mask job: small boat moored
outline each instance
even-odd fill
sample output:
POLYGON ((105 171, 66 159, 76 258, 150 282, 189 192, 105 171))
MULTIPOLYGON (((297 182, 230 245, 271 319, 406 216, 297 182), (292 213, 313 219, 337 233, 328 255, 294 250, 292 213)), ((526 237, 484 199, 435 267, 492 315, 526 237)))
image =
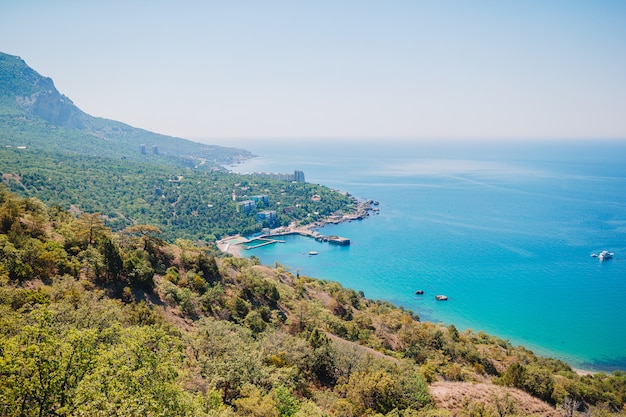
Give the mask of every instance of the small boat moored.
POLYGON ((318 255, 318 252, 316 251, 311 251, 310 250, 309 255, 318 255))
POLYGON ((416 290, 415 293, 417 295, 423 295, 424 293, 424 291, 422 290, 416 290))
POLYGON ((614 253, 609 252, 606 250, 604 250, 597 256, 600 261, 603 261, 609 259, 613 257, 614 253))
POLYGON ((437 295, 435 296, 436 300, 441 301, 447 301, 448 299, 449 298, 445 295, 437 295))

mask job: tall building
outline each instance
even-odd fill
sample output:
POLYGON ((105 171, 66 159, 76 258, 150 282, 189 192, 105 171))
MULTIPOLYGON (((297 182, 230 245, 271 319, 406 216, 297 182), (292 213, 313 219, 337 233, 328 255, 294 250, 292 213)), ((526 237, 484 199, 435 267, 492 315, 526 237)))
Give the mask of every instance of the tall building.
POLYGON ((260 202, 267 206, 269 205, 269 199, 268 195, 256 195, 251 197, 251 199, 255 201, 258 204, 260 202))
POLYGON ((256 208, 256 205, 254 201, 250 200, 245 200, 247 201, 238 202, 236 208, 236 212, 241 212, 248 213, 256 208))
POLYGON ((256 218, 257 221, 261 222, 266 221, 270 224, 271 224, 276 220, 277 216, 277 214, 275 210, 268 210, 257 213, 256 218))
POLYGON ((285 173, 260 172, 256 172, 249 174, 251 175, 259 177, 271 178, 280 180, 296 182, 305 183, 305 177, 303 171, 295 170, 293 174, 285 173))
POLYGON ((304 183, 305 181, 304 171, 296 170, 294 172, 294 181, 300 183, 304 183))

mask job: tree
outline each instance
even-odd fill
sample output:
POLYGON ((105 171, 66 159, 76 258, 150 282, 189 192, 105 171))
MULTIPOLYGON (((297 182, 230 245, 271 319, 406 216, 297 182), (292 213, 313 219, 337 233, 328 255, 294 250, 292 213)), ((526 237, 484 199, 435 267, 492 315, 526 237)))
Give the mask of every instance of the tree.
POLYGON ((510 366, 500 378, 499 381, 502 385, 514 387, 523 389, 526 377, 526 370, 524 366, 516 362, 510 366))
POLYGON ((100 213, 96 212, 97 213, 85 213, 81 214, 78 220, 79 231, 78 234, 88 245, 94 245, 98 238, 102 237, 108 230, 105 226, 100 213))
POLYGON ((98 240, 98 245, 103 257, 104 265, 106 272, 106 282, 112 282, 117 280, 123 270, 123 261, 118 246, 107 236, 103 236, 98 240))
POLYGON ((205 254, 200 254, 197 261, 198 267, 204 278, 208 283, 213 284, 221 281, 221 275, 216 261, 214 256, 209 256, 205 254))
POLYGON ((576 412, 581 405, 580 401, 568 396, 563 401, 559 406, 560 412, 563 417, 574 417, 576 412))
POLYGON ((416 410, 422 408, 430 402, 427 386, 423 380, 412 372, 398 369, 380 369, 372 371, 368 370, 354 372, 346 383, 336 387, 336 391, 344 394, 346 399, 355 404, 360 415, 364 415, 370 410, 385 415, 395 409, 402 410, 409 408, 416 410))
POLYGON ((100 252, 94 246, 89 246, 84 250, 79 253, 78 256, 81 261, 81 268, 86 277, 96 282, 101 282, 104 271, 104 258, 100 252))
POLYGON ((134 225, 124 229, 124 232, 132 236, 138 236, 142 243, 143 250, 147 251, 150 245, 158 245, 163 244, 163 241, 160 239, 161 231, 158 227, 150 225, 134 225))
POLYGON ((197 413, 188 397, 176 383, 181 362, 178 344, 162 331, 152 327, 131 327, 122 330, 112 346, 99 350, 94 368, 82 381, 75 391, 76 415, 104 416, 151 415, 189 416, 197 413))
POLYGON ((24 327, 19 334, 0 343, 0 409, 3 415, 35 416, 68 414, 75 409, 74 394, 87 374, 93 370, 98 347, 97 331, 89 329, 68 329, 60 332, 53 326, 51 313, 47 309, 35 310, 31 315, 33 323, 24 327))
POLYGON ((152 290, 154 287, 154 271, 149 261, 148 256, 145 252, 138 250, 129 252, 124 260, 124 273, 128 281, 131 286, 142 288, 146 290, 152 290))

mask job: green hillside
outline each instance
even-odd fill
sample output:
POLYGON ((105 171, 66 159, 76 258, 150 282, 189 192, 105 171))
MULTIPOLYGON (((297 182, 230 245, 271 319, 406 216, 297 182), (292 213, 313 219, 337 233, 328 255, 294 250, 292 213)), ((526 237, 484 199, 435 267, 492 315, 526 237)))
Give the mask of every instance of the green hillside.
POLYGON ((311 222, 337 211, 348 212, 355 210, 354 200, 342 194, 314 184, 292 183, 267 178, 242 176, 225 172, 221 165, 252 157, 249 152, 239 149, 205 145, 182 139, 159 135, 110 120, 95 118, 84 113, 55 89, 52 80, 42 77, 17 57, 0 53, 0 171, 2 182, 12 191, 28 197, 36 197, 50 205, 57 205, 77 213, 101 213, 108 227, 119 229, 135 224, 151 224, 160 227, 165 239, 173 240, 179 237, 212 241, 225 235, 238 233, 249 234, 258 232, 264 227, 286 225, 294 221, 311 222), (237 213, 237 202, 255 195, 268 195, 267 203, 259 205, 252 213, 237 213), (275 209, 278 219, 271 225, 257 222, 255 212, 275 209), (313 195, 322 196, 321 201, 310 201, 313 195))
POLYGON ((70 99, 57 91, 52 80, 39 74, 25 63, 21 58, 0 52, 0 146, 27 146, 42 151, 57 151, 115 158, 124 158, 170 164, 181 167, 197 167, 210 169, 218 164, 225 164, 251 157, 250 152, 240 149, 201 144, 187 140, 158 134, 129 126, 120 122, 90 116, 75 106, 70 99), (145 145, 145 155, 141 150, 141 145, 145 145))
POLYGON ((524 416, 586 415, 593 416, 625 415, 626 373, 579 376, 564 362, 538 357, 529 351, 483 333, 459 332, 454 326, 420 322, 415 314, 385 302, 369 300, 362 293, 342 288, 339 284, 294 275, 278 264, 272 269, 242 258, 217 258, 211 249, 180 239, 173 246, 160 239, 157 227, 133 226, 114 234, 97 215, 83 214, 78 218, 63 210, 46 206, 34 198, 22 199, 0 188, 0 412, 2 416, 342 416, 524 416))
POLYGON ((173 240, 178 237, 211 241, 234 233, 253 234, 270 225, 258 222, 255 217, 256 211, 275 210, 278 218, 271 226, 276 227, 296 221, 304 223, 314 221, 338 211, 350 212, 355 210, 355 203, 352 198, 323 186, 306 183, 293 183, 261 177, 254 177, 229 173, 218 170, 211 171, 144 162, 74 154, 41 152, 32 148, 0 148, 0 173, 5 186, 12 191, 28 197, 36 197, 48 204, 70 209, 75 213, 101 213, 107 225, 117 230, 135 224, 152 224, 162 229, 164 239, 173 240), (267 204, 259 204, 253 213, 237 213, 237 202, 256 195, 268 195, 267 204), (310 200, 313 195, 321 196, 320 202, 310 200))
POLYGON ((55 90, 52 81, 39 75, 18 58, 0 53, 0 313, 0 416, 336 416, 441 417, 464 416, 625 416, 626 372, 581 375, 560 360, 540 357, 526 349, 481 332, 458 331, 455 326, 421 322, 417 314, 337 284, 291 273, 284 265, 262 266, 257 260, 225 256, 216 252, 212 240, 231 233, 253 233, 268 225, 256 220, 255 211, 275 210, 278 215, 275 226, 296 222, 306 224, 333 214, 355 211, 355 199, 323 186, 227 173, 218 165, 251 156, 245 151, 199 144, 155 134, 119 123, 88 116, 55 90), (237 203, 257 195, 268 197, 250 213, 237 212, 237 203))

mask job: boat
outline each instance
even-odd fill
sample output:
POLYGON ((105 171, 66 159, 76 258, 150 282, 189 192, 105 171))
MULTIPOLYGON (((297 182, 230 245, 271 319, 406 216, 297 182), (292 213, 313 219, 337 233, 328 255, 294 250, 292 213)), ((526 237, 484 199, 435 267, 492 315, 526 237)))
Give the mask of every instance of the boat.
POLYGON ((309 255, 318 255, 318 252, 316 251, 311 251, 310 250, 309 255))
POLYGON ((441 301, 447 301, 448 299, 449 298, 445 295, 437 295, 435 296, 436 300, 441 301))
POLYGON ((608 252, 607 250, 603 250, 598 256, 598 259, 601 261, 609 259, 613 257, 614 253, 608 252))
POLYGON ((424 291, 422 290, 416 290, 415 293, 417 295, 423 295, 424 293, 424 291))

